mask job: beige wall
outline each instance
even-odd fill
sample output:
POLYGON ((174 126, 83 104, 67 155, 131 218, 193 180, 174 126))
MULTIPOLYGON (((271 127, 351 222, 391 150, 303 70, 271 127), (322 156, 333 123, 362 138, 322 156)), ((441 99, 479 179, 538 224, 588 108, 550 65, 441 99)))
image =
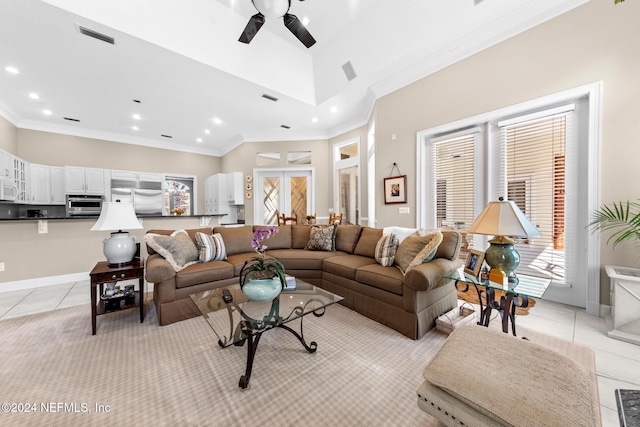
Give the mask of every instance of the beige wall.
MULTIPOLYGON (((640 73, 640 27, 637 22, 640 11, 640 2, 626 2, 616 6, 610 1, 592 1, 587 4, 386 96, 376 103, 377 177, 379 181, 389 172, 392 162, 398 162, 403 173, 407 172, 409 183, 409 205, 414 213, 416 204, 415 181, 416 132, 547 95, 599 81, 603 81, 601 168, 601 198, 603 203, 639 198, 638 137, 640 129, 639 113, 640 85, 637 80, 640 73), (390 142, 392 133, 398 134, 397 143, 390 142)), ((617 248, 614 253, 603 241, 601 264, 640 266, 639 251, 631 246, 617 248)), ((415 216, 397 215, 397 208, 377 203, 378 226, 395 225, 415 226, 415 216)), ((601 301, 608 304, 608 280, 602 272, 601 301)), ((381 193, 377 192, 376 197, 381 200, 381 193)))
POLYGON ((4 150, 15 155, 17 150, 17 129, 7 120, 4 117, 0 116, 0 149, 4 150))
MULTIPOLYGON (((254 168, 272 167, 283 168, 290 167, 287 163, 287 152, 292 151, 311 151, 311 165, 302 165, 315 168, 315 204, 317 216, 328 216, 328 209, 331 205, 331 201, 329 181, 330 177, 329 160, 329 150, 326 140, 312 140, 310 141, 255 142, 244 143, 224 156, 221 163, 221 170, 226 173, 236 171, 242 171, 244 175, 253 175, 254 168), (257 152, 280 152, 280 165, 258 166, 256 162, 257 152)), ((254 194, 254 198, 245 200, 245 219, 248 224, 253 224, 253 211, 254 203, 261 198, 254 194)))

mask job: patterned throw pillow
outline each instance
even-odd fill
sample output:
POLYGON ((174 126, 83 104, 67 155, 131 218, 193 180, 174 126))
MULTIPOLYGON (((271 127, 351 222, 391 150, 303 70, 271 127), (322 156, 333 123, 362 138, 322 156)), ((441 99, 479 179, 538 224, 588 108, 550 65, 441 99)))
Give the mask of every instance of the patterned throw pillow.
POLYGON ((227 257, 223 239, 220 233, 215 233, 212 235, 199 232, 194 234, 199 254, 199 262, 206 262, 218 260, 225 260, 227 257))
POLYGON ((395 263, 404 275, 411 268, 422 263, 430 261, 435 256, 437 249, 443 238, 441 231, 436 231, 423 236, 410 236, 403 240, 399 246, 395 256, 395 263))
POLYGON ((323 251, 335 251, 335 239, 337 228, 336 224, 328 226, 321 226, 315 225, 311 227, 309 240, 305 248, 306 250, 323 251))
POLYGON ((386 267, 391 266, 394 264, 395 255, 398 247, 398 238, 394 233, 383 235, 378 241, 375 247, 375 260, 381 265, 386 267))
POLYGON ((151 233, 147 233, 144 237, 145 242, 154 250, 169 262, 176 272, 180 271, 188 266, 199 262, 198 259, 199 255, 197 247, 189 236, 185 230, 176 230, 169 236, 151 233))

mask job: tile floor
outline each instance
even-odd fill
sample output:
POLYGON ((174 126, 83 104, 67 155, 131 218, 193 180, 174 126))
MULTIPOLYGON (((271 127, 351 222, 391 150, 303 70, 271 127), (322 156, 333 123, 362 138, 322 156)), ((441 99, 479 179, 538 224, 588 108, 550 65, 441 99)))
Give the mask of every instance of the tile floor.
MULTIPOLYGON (((640 346, 613 339, 607 337, 604 318, 587 315, 583 309, 547 301, 537 301, 536 306, 531 309, 529 316, 518 316, 517 324, 593 348, 595 352, 603 426, 608 427, 619 426, 614 390, 619 388, 640 389, 640 346)), ((73 306, 87 303, 89 298, 89 280, 32 289, 0 293, 0 319, 4 319, 73 306)), ((147 294, 148 302, 151 294, 147 294)))

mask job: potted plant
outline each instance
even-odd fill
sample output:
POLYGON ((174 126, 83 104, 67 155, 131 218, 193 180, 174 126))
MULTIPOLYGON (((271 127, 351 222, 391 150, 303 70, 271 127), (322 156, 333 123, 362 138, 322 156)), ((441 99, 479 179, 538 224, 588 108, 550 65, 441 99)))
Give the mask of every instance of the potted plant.
POLYGON ((607 245, 613 240, 613 248, 624 241, 631 240, 637 244, 640 243, 640 203, 628 201, 614 203, 610 206, 604 205, 594 213, 594 219, 589 225, 593 231, 614 231, 607 241, 607 245))
POLYGON ((276 297, 284 287, 286 282, 284 265, 275 258, 271 257, 266 257, 265 253, 267 246, 263 244, 264 240, 279 232, 279 228, 275 226, 268 226, 263 228, 259 228, 255 230, 251 244, 258 254, 258 256, 251 258, 244 263, 239 275, 240 287, 249 300, 258 301, 267 301, 276 297))

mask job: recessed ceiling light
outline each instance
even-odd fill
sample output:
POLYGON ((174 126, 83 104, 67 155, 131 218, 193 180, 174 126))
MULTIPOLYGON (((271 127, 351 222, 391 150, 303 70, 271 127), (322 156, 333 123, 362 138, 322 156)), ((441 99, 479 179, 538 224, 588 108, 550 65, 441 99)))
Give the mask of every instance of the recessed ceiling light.
POLYGON ((199 143, 201 143, 203 141, 202 138, 198 138, 195 140, 199 143))
POLYGON ((142 117, 138 114, 134 114, 132 115, 133 119, 138 120, 142 119, 140 118, 142 117))
POLYGON ((19 74, 19 70, 17 68, 10 66, 6 66, 5 69, 6 71, 12 74, 19 74))
POLYGON ((317 117, 313 117, 311 121, 314 123, 317 123, 318 122, 318 118, 317 117))
POLYGON ((43 114, 47 115, 51 115, 53 113, 50 110, 46 109, 44 111, 43 109, 43 114))
POLYGON ((133 126, 132 129, 136 131, 140 129, 136 126, 133 126))
POLYGON ((36 100, 40 98, 38 94, 34 93, 30 93, 29 96, 32 99, 36 100))
POLYGON ((210 130, 208 129, 206 129, 205 132, 206 134, 210 134, 210 130))
POLYGON ((308 26, 310 22, 309 18, 305 16, 302 20, 302 24, 306 27, 308 26))
POLYGON ((336 113, 337 111, 337 107, 333 106, 335 107, 332 107, 330 111, 332 112, 330 113, 336 113))
POLYGON ((216 125, 221 125, 223 122, 220 118, 216 117, 215 118, 214 116, 213 121, 216 125))

